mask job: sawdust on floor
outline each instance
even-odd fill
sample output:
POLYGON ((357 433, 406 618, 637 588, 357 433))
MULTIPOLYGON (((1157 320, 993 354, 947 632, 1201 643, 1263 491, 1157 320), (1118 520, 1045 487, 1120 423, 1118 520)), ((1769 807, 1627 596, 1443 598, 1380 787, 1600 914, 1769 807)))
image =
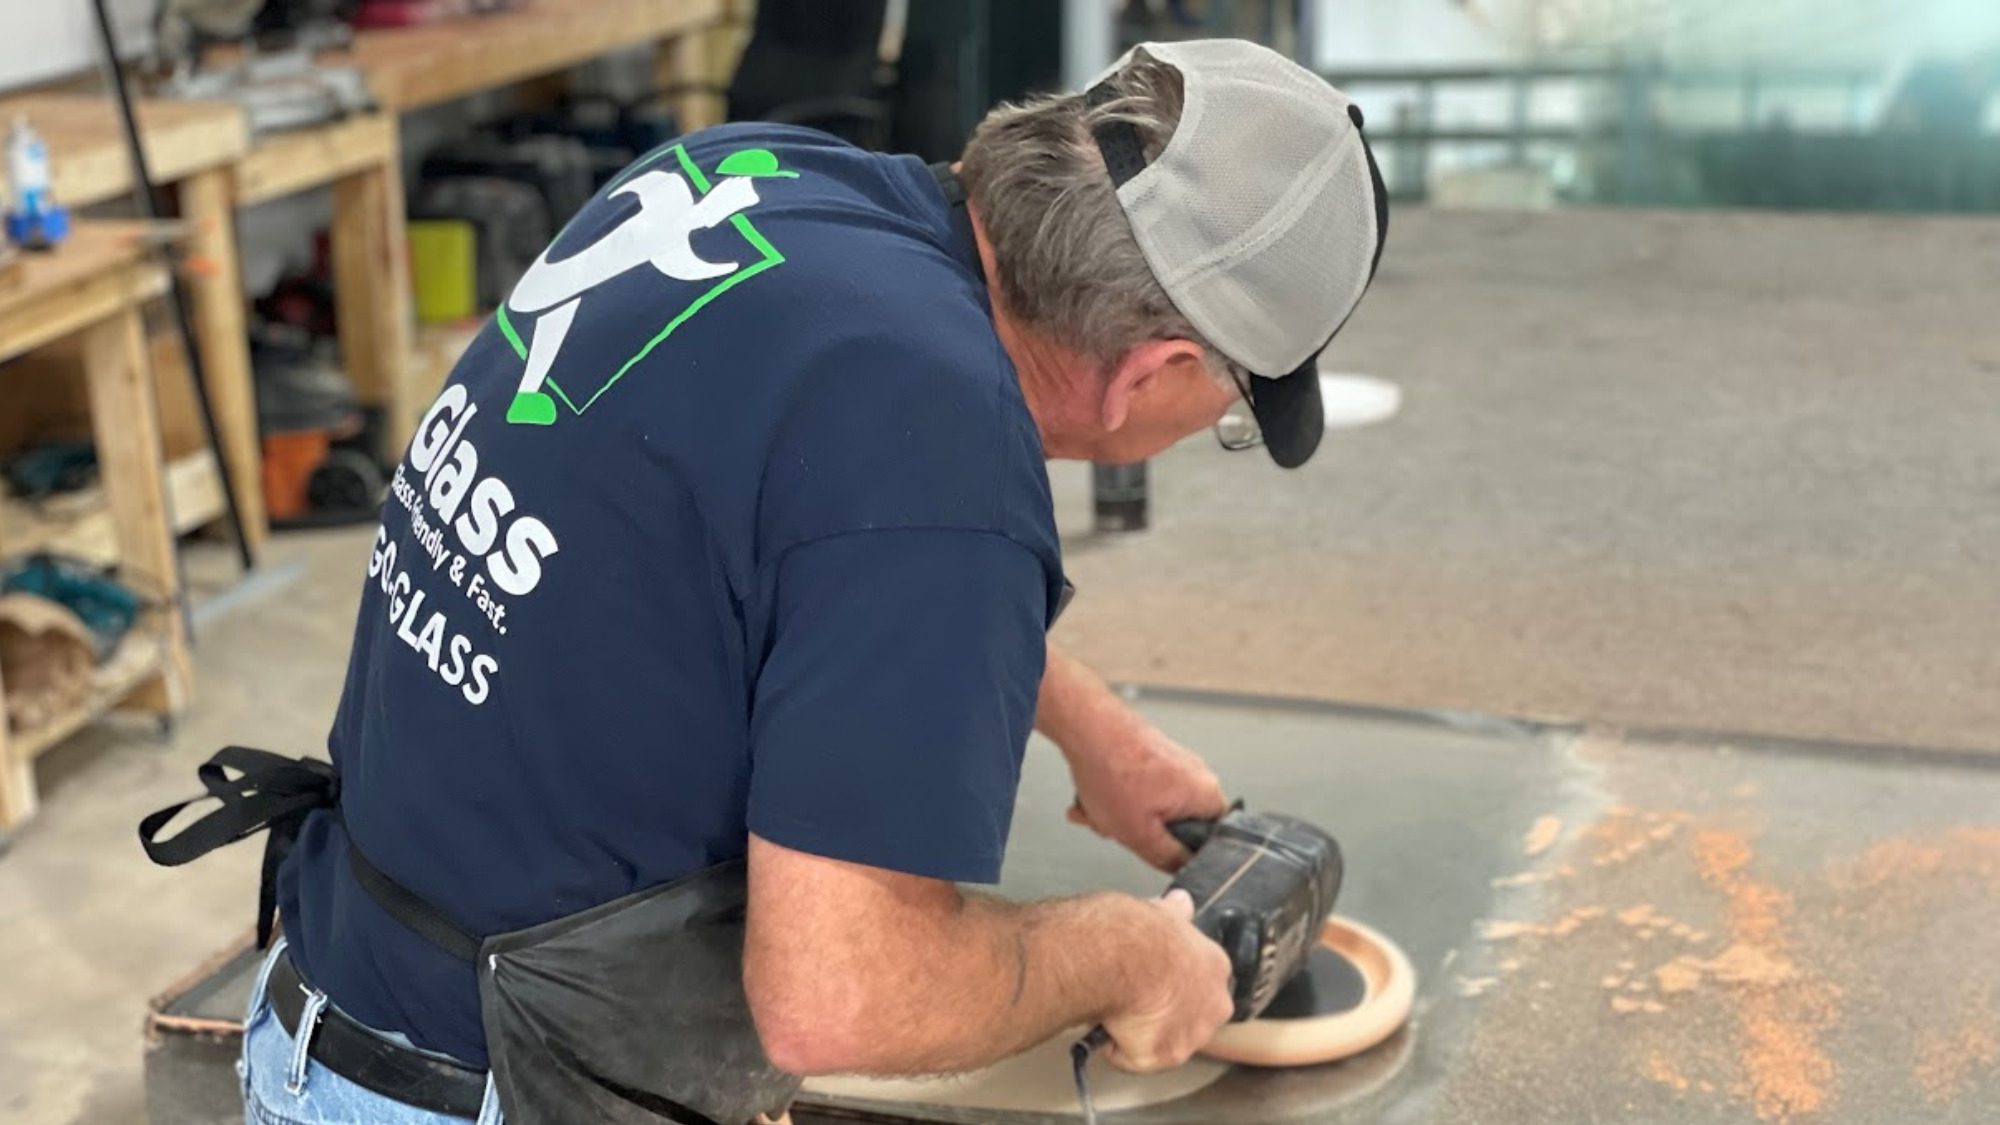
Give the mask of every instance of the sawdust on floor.
POLYGON ((1692 991, 1701 984, 1705 970, 1697 959, 1684 955, 1653 970, 1660 991, 1664 994, 1671 995, 1692 991))
POLYGON ((1613 805, 1599 821, 1583 833, 1600 845, 1589 861, 1595 867, 1607 867, 1622 865, 1672 839, 1691 818, 1691 814, 1681 810, 1641 810, 1629 805, 1613 805))
POLYGON ((1491 976, 1472 978, 1459 978, 1457 982, 1457 990, 1460 996, 1469 998, 1481 995, 1488 991, 1498 983, 1499 978, 1491 976))
MULTIPOLYGON (((1761 1121, 1799 1124, 1839 1119, 1844 1089, 1840 1058, 1881 1051, 1884 1025, 1907 1027, 1911 1120, 1924 1116, 1919 1106, 1970 1108, 2000 1081, 2000 961, 1942 953, 1991 943, 1980 904, 2000 893, 2000 826, 1963 827, 1915 837, 1885 839, 1782 886, 1767 877, 1759 860, 1754 808, 1702 813, 1617 805, 1598 820, 1560 836, 1545 864, 1493 882, 1498 888, 1543 883, 1557 896, 1548 920, 1512 918, 1485 921, 1480 936, 1509 950, 1495 979, 1477 978, 1481 999, 1525 1020, 1563 1018, 1572 1031, 1549 1042, 1549 1050, 1573 1054, 1605 1028, 1580 1017, 1581 984, 1622 1031, 1609 1049, 1627 1060, 1636 1079, 1694 1107, 1693 1098, 1715 1099, 1713 1113, 1737 1104, 1761 1121), (1961 994, 1946 1005, 1925 988, 1927 958, 1977 961, 1957 971, 1961 994), (1614 898, 1635 883, 1611 869, 1643 861, 1643 883, 1680 905, 1677 918, 1638 896, 1614 898), (1850 1027, 1850 1008, 1864 1014, 1863 1023, 1850 1027)), ((1531 1059, 1481 1064, 1530 1074, 1531 1059)), ((1759 796, 1747 781, 1728 790, 1739 801, 1759 796)), ((1872 1066, 1847 1081, 1880 1081, 1872 1066)))
POLYGON ((1523 853, 1526 857, 1533 858, 1545 853, 1559 841, 1563 830, 1563 823, 1560 818, 1550 815, 1544 815, 1536 820, 1525 835, 1523 845, 1523 853))
POLYGON ((1940 1111, 1976 1093, 1991 1100, 2000 1082, 2000 962, 1989 956, 1964 956, 1964 950, 1991 948, 1991 930, 1978 905, 2000 896, 2000 826, 1966 826, 1928 835, 1894 837, 1879 841, 1853 860, 1830 865, 1827 883, 1835 924, 1827 928, 1833 940, 1830 955, 1854 966, 1852 986, 1874 1002, 1891 1003, 1903 995, 1921 995, 1927 1010, 1910 1024, 1916 1029, 1909 1043, 1909 1083, 1915 1096, 1940 1111), (1946 997, 1920 991, 1912 968, 1927 958, 1949 960, 1954 976, 1954 989, 1946 997))
POLYGON ((1748 871, 1755 854, 1750 838, 1742 832, 1708 828, 1693 836, 1693 853, 1701 879, 1724 895, 1732 944, 1714 964, 1717 978, 1735 987, 1744 1091, 1760 1119, 1782 1121, 1823 1111, 1837 1095, 1837 1071, 1821 1044, 1824 1033, 1840 1019, 1839 990, 1820 979, 1800 972, 1788 958, 1786 925, 1793 908, 1793 898, 1781 889, 1753 878, 1748 871))
POLYGON ((1953 1035, 1923 1034, 1918 1040, 1913 1076, 1926 1101, 1934 1105, 1948 1104, 1961 1096, 1971 1087, 1981 1071, 1991 1071, 2000 1061, 2000 1040, 1991 1026, 1967 1025, 1953 1035))
POLYGON ((1488 920, 1482 924, 1481 937, 1490 943, 1525 937, 1560 937, 1569 935, 1588 923, 1604 916, 1607 910, 1600 906, 1584 906, 1572 910, 1553 922, 1506 920, 1488 920))
MULTIPOLYGON (((1617 970, 1598 977, 1609 1011, 1621 1017, 1656 1016, 1711 984, 1721 989, 1735 1033, 1735 1056, 1724 1074, 1665 1083, 1677 1091, 1725 1088, 1747 1103, 1761 1120, 1787 1121, 1820 1113, 1837 1097, 1837 1073, 1820 1039, 1840 1019, 1837 988, 1801 970, 1789 952, 1786 925, 1793 906, 1785 891, 1751 876, 1755 850, 1749 835, 1737 830, 1703 826, 1689 836, 1682 852, 1700 883, 1720 895, 1729 944, 1713 955, 1702 955, 1709 931, 1663 912, 1651 901, 1628 902, 1613 908, 1595 903, 1573 907, 1553 921, 1497 920, 1486 922, 1481 935, 1490 942, 1526 940, 1535 949, 1548 949, 1590 921, 1608 916, 1632 939, 1646 944, 1665 938, 1670 947, 1644 960, 1620 959, 1617 970)), ((1693 819, 1680 810, 1644 810, 1621 804, 1578 834, 1578 860, 1595 869, 1623 865, 1672 842, 1693 819)), ((1654 1057, 1680 1075, 1684 1064, 1663 1050, 1648 1058, 1649 1077, 1654 1057)), ((1482 980, 1481 993, 1494 986, 1482 980)))
POLYGON ((1694 1090, 1704 1093, 1712 1093, 1716 1087, 1707 1080, 1690 1079, 1665 1055, 1656 1051, 1649 1055, 1643 1069, 1646 1077, 1681 1094, 1694 1090))
POLYGON ((1871 891, 1891 882, 1902 882, 1960 874, 1989 879, 2000 878, 2000 827, 1972 826, 1956 828, 1932 839, 1893 838, 1876 843, 1854 863, 1843 879, 1855 892, 1871 891))
POLYGON ((1664 1004, 1656 1000, 1640 1000, 1622 996, 1614 996, 1610 1001, 1610 1006, 1613 1011, 1622 1014, 1639 1013, 1660 1013, 1666 1010, 1664 1004))
POLYGON ((1655 1052, 1649 1055, 1645 1067, 1646 1076, 1653 1081, 1669 1086, 1678 1092, 1684 1092, 1690 1088, 1691 1083, 1675 1066, 1672 1062, 1659 1052, 1655 1052))

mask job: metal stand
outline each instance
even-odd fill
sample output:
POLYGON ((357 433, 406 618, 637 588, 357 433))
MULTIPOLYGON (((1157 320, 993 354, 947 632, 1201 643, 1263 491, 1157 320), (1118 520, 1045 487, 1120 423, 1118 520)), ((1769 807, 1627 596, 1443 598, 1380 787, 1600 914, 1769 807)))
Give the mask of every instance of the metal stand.
POLYGON ((1148 470, 1146 461, 1123 465, 1094 464, 1092 468, 1094 530, 1101 533, 1143 531, 1149 526, 1148 470))
MULTIPOLYGON (((207 443, 213 455, 241 565, 247 571, 255 567, 255 559, 238 501, 230 460, 225 453, 202 361, 187 312, 184 283, 179 270, 169 263, 170 286, 168 299, 185 354, 207 443)), ((155 223, 160 219, 160 206, 155 196, 150 171, 140 137, 128 85, 105 0, 94 0, 93 7, 108 74, 117 102, 133 170, 134 194, 144 216, 155 223)))
MULTIPOLYGON (((1082 90, 1117 54, 1117 7, 1105 0, 1065 0, 1063 31, 1063 76, 1067 89, 1082 90)), ((1148 520, 1147 470, 1145 463, 1128 465, 1093 465, 1094 526, 1097 532, 1125 532, 1145 530, 1148 520)))

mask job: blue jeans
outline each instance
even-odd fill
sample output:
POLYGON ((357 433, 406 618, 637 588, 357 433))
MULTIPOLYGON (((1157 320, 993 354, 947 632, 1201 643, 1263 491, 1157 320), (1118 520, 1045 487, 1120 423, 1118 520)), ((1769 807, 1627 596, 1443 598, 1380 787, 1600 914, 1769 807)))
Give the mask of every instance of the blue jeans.
MULTIPOLYGON (((301 1035, 296 1037, 286 1032, 266 997, 271 969, 286 944, 280 938, 266 960, 253 989, 245 1025, 243 1055, 237 1066, 242 1080, 246 1125, 464 1125, 466 1120, 409 1106, 370 1091, 331 1071, 308 1055, 310 1037, 327 1002, 325 992, 311 992, 301 1019, 301 1035)), ((490 1074, 478 1125, 501 1125, 502 1117, 490 1074)))

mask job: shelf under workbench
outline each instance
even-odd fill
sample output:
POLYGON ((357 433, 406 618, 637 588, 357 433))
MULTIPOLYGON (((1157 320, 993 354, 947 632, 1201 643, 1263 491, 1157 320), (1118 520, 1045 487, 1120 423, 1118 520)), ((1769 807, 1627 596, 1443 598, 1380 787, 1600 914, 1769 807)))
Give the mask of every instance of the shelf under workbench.
POLYGON ((99 468, 102 509, 83 506, 73 524, 54 535, 39 521, 0 520, 0 535, 17 534, 15 542, 0 536, 0 557, 55 544, 73 535, 92 539, 108 528, 122 582, 153 606, 143 625, 97 673, 98 680, 86 705, 19 732, 0 727, 0 828, 10 828, 34 814, 37 799, 32 759, 113 706, 129 705, 168 718, 181 711, 192 689, 192 668, 186 645, 174 544, 175 517, 192 518, 169 499, 171 478, 196 474, 204 464, 166 462, 141 307, 166 289, 167 277, 151 246, 156 233, 141 224, 85 221, 55 250, 25 257, 0 277, 0 362, 54 345, 79 347, 99 468))
POLYGON ((29 762, 122 704, 138 689, 159 675, 171 645, 158 620, 137 625, 95 672, 90 694, 84 703, 45 722, 10 733, 10 752, 19 760, 29 762))
MULTIPOLYGON (((231 171, 251 148, 243 111, 230 102, 147 99, 134 104, 141 141, 154 184, 173 189, 188 228, 186 288, 208 396, 214 408, 223 453, 231 469, 245 537, 254 554, 267 533, 260 481, 260 454, 230 187, 231 171)), ((131 163, 117 104, 105 94, 27 93, 0 98, 0 122, 24 116, 48 145, 53 195, 63 204, 77 209, 128 198, 134 187, 131 163)))
MULTIPOLYGON (((109 503, 101 484, 35 503, 11 497, 0 501, 0 547, 8 558, 45 551, 82 559, 100 565, 114 565, 118 559, 118 542, 109 503)), ((212 454, 202 450, 167 460, 165 467, 168 511, 176 535, 187 534, 223 516, 226 506, 212 454)))

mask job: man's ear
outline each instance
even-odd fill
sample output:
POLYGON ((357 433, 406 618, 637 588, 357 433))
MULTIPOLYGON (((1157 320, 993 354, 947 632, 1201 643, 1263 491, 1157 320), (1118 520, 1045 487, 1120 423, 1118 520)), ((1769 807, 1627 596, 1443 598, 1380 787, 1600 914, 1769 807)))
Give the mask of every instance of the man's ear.
POLYGON ((1128 350, 1115 365, 1100 407, 1102 427, 1108 432, 1115 432, 1124 426, 1134 406, 1147 393, 1159 388, 1157 378, 1179 364, 1191 364, 1194 371, 1201 372, 1205 357, 1204 349, 1197 343, 1184 339, 1149 340, 1128 350))

